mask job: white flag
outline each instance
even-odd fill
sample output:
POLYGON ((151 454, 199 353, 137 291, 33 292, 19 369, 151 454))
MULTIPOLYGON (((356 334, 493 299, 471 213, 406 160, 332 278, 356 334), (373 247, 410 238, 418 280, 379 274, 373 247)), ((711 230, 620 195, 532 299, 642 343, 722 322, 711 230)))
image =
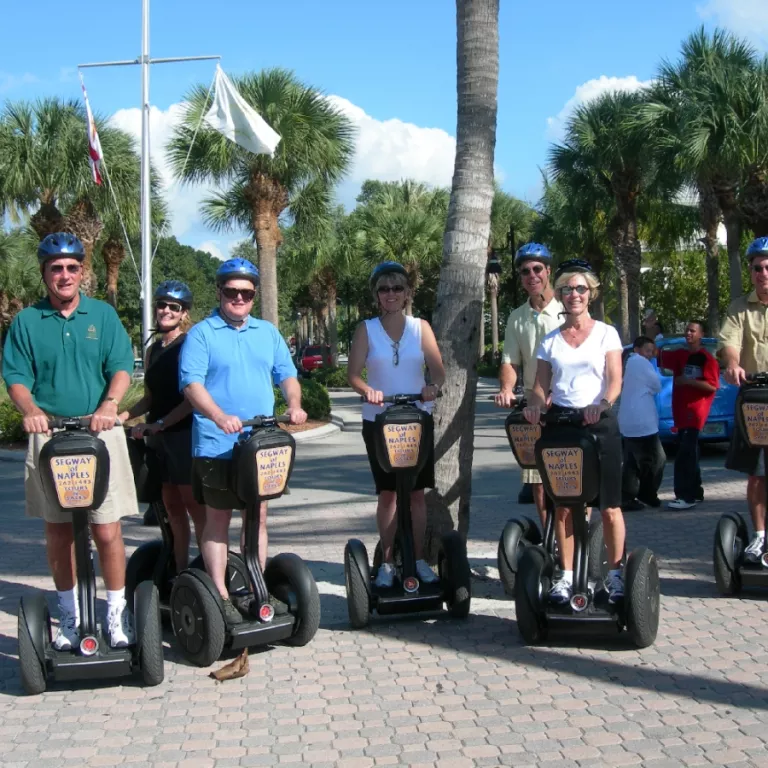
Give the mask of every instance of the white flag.
POLYGON ((248 105, 221 68, 217 65, 214 102, 205 117, 206 124, 243 148, 255 154, 267 154, 272 157, 281 138, 252 107, 248 105))
POLYGON ((102 181, 100 170, 100 164, 103 159, 103 155, 98 134, 86 91, 82 74, 80 74, 81 83, 86 111, 88 139, 89 147, 89 161, 91 168, 94 182, 98 185, 101 185, 102 181))

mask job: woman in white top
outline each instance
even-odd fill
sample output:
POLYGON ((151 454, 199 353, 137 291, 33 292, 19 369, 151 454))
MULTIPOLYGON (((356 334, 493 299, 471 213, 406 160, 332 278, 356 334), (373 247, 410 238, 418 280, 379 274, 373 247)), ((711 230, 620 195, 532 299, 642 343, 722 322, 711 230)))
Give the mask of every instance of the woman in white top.
MULTIPOLYGON (((370 287, 380 313, 379 317, 360 324, 355 333, 349 354, 348 379, 351 386, 366 399, 363 408, 363 435, 378 497, 377 522, 382 550, 382 564, 376 576, 376 586, 391 587, 394 578, 393 546, 396 529, 396 499, 394 474, 385 472, 376 459, 374 436, 374 419, 385 407, 381 402, 388 396, 421 392, 423 402, 417 405, 429 413, 445 377, 441 356, 432 329, 427 321, 405 315, 404 310, 409 294, 407 272, 403 266, 395 262, 383 262, 372 271, 370 287), (425 364, 429 371, 431 384, 426 385, 424 373, 425 364), (363 368, 367 368, 367 383, 361 377, 363 368)), ((417 577, 428 584, 438 578, 423 558, 423 546, 426 523, 425 487, 434 487, 434 447, 430 446, 429 456, 417 479, 411 495, 411 508, 417 577)))
MULTIPOLYGON (((621 360, 622 344, 614 327, 590 318, 588 302, 596 297, 599 283, 588 263, 581 260, 569 260, 556 270, 555 293, 565 307, 565 322, 560 328, 546 335, 539 348, 537 374, 533 394, 524 413, 530 423, 539 423, 547 398, 551 396, 551 408, 584 408, 584 423, 598 437, 601 473, 599 498, 610 567, 604 586, 610 602, 615 602, 624 596, 621 562, 624 553, 625 529, 621 508, 621 477, 622 445, 613 404, 620 395, 622 381, 621 360)), ((574 543, 573 539, 573 520, 570 508, 557 507, 555 525, 563 572, 550 591, 550 600, 559 603, 568 603, 572 595, 574 543)))

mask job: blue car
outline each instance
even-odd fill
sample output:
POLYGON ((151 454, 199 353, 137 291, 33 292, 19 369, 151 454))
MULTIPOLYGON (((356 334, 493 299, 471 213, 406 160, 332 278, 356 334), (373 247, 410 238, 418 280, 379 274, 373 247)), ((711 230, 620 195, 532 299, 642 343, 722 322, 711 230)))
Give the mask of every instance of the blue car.
MULTIPOLYGON (((729 441, 733 432, 734 425, 735 402, 739 388, 726 382, 721 372, 720 385, 713 401, 708 419, 700 435, 700 441, 714 442, 729 441)), ((658 368, 657 360, 652 360, 653 366, 657 367, 662 384, 662 388, 655 398, 659 415, 659 434, 662 443, 671 443, 677 441, 677 434, 673 432, 672 399, 673 378, 671 370, 658 368)), ((658 343, 659 351, 671 351, 685 347, 684 337, 667 337, 658 343)), ((701 343, 714 356, 717 346, 717 340, 713 338, 704 338, 701 343)), ((624 362, 632 351, 632 345, 624 347, 624 362)))

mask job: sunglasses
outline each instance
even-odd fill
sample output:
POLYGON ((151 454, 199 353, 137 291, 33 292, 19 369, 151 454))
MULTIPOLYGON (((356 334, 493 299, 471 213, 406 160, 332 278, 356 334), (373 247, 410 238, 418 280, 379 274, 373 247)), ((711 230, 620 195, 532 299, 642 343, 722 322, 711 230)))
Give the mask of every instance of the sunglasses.
POLYGON ((181 304, 173 302, 169 302, 161 300, 155 303, 156 310, 162 310, 167 308, 172 312, 177 313, 181 312, 183 308, 181 304))
POLYGON ((754 265, 753 264, 752 269, 755 273, 759 273, 768 272, 768 265, 754 265))
POLYGON ((387 294, 391 293, 398 294, 404 293, 405 289, 403 285, 397 285, 393 286, 382 286, 377 289, 378 294, 387 294))
POLYGON ((588 286, 582 285, 576 286, 564 286, 560 289, 563 296, 569 296, 574 292, 581 296, 585 295, 590 290, 588 286))
POLYGON ((69 275, 74 275, 79 273, 81 269, 81 264, 70 264, 68 265, 51 265, 50 270, 51 274, 56 275, 62 275, 66 271, 69 275))
POLYGON ((532 274, 538 275, 542 273, 545 268, 540 265, 529 267, 524 267, 519 270, 520 276, 529 276, 532 274))
POLYGON ((252 289, 241 289, 229 287, 225 287, 220 289, 224 297, 230 300, 234 300, 240 295, 245 302, 253 301, 256 294, 256 291, 252 289))
POLYGON ((393 366, 397 367, 399 364, 399 347, 400 341, 395 341, 397 342, 392 342, 393 354, 393 366))

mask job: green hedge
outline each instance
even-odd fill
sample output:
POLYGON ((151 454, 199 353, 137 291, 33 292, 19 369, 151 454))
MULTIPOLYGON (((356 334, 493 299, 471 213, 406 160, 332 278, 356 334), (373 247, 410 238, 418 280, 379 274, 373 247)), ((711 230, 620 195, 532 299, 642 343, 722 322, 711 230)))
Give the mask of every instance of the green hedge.
MULTIPOLYGON (((329 418, 331 410, 331 403, 328 391, 322 383, 312 380, 301 380, 302 396, 302 407, 307 412, 308 418, 315 420, 325 420, 329 418)), ((281 415, 286 409, 286 404, 280 389, 275 387, 275 415, 281 415)))
MULTIPOLYGON (((327 387, 340 388, 348 388, 349 384, 347 379, 348 371, 347 366, 341 366, 339 367, 323 367, 316 370, 312 375, 312 380, 323 384, 327 387)), ((364 369, 361 374, 362 379, 367 381, 367 371, 364 369)))
POLYGON ((26 440, 26 434, 22 427, 22 415, 15 407, 10 400, 5 400, 0 405, 0 439, 3 442, 20 442, 26 440))

